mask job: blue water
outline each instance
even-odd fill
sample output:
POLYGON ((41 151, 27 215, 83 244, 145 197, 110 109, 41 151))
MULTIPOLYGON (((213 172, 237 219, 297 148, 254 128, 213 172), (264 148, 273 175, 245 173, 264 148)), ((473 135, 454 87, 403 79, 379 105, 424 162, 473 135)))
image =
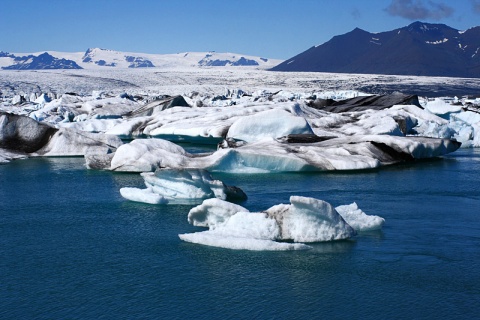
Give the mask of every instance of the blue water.
POLYGON ((124 186, 143 186, 140 175, 85 170, 83 158, 56 158, 20 160, 0 167, 0 319, 341 319, 471 319, 480 317, 480 150, 461 150, 442 159, 396 166, 365 172, 339 173, 237 175, 215 173, 214 177, 242 188, 250 198, 242 205, 251 210, 262 210, 279 203, 288 203, 290 195, 309 196, 325 200, 336 206, 356 202, 364 212, 385 217, 386 224, 381 232, 365 233, 347 241, 313 244, 313 250, 290 252, 259 252, 227 250, 182 242, 176 235, 201 230, 188 224, 186 216, 191 206, 157 206, 125 201, 118 192, 124 186))

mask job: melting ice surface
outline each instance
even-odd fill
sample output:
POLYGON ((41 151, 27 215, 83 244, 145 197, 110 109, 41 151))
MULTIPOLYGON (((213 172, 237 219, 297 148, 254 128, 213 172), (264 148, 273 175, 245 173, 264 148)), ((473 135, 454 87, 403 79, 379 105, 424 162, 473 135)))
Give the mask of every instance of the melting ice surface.
POLYGON ((362 231, 380 229, 384 223, 384 218, 366 215, 355 203, 335 208, 327 202, 312 198, 293 196, 290 199, 291 204, 280 204, 272 207, 263 212, 251 212, 240 206, 217 199, 207 199, 200 205, 191 209, 188 215, 188 219, 191 224, 210 228, 206 231, 179 235, 181 239, 188 242, 231 249, 262 250, 302 250, 312 248, 304 243, 329 241, 347 239, 362 231))

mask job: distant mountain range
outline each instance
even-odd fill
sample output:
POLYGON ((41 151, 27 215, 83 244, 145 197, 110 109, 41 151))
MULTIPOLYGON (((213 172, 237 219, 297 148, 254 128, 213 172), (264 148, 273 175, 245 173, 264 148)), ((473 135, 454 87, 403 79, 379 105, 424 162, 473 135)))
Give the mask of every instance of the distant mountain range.
POLYGON ((283 62, 270 70, 277 71, 324 72, 343 73, 381 74, 426 76, 469 77, 480 78, 480 27, 475 27, 462 32, 443 24, 434 24, 415 22, 408 26, 390 31, 378 33, 371 33, 358 28, 346 34, 333 37, 329 42, 311 48, 283 62))
POLYGON ((291 58, 284 61, 230 53, 204 52, 191 52, 172 54, 151 54, 124 52, 97 48, 90 48, 84 52, 67 53, 50 51, 24 54, 0 52, 0 68, 6 70, 73 69, 159 68, 226 67, 251 67, 276 71, 319 72, 432 76, 480 78, 480 27, 474 27, 462 32, 443 24, 435 24, 415 22, 405 27, 386 32, 372 33, 357 28, 348 33, 334 37, 326 43, 311 48, 291 58))
POLYGON ((121 52, 112 50, 96 48, 90 48, 85 52, 70 53, 49 51, 45 52, 26 54, 15 54, 0 51, 0 68, 6 70, 29 70, 52 69, 94 69, 117 68, 173 68, 192 67, 247 66, 265 69, 271 68, 281 62, 281 60, 269 59, 251 56, 229 53, 205 52, 192 52, 173 54, 149 54, 121 52))
POLYGON ((33 55, 21 56, 15 56, 15 55, 3 52, 0 52, 0 59, 6 58, 14 62, 8 66, 2 67, 2 69, 11 70, 23 70, 46 69, 81 69, 81 67, 74 61, 61 58, 61 59, 54 57, 46 52, 37 56, 33 55))

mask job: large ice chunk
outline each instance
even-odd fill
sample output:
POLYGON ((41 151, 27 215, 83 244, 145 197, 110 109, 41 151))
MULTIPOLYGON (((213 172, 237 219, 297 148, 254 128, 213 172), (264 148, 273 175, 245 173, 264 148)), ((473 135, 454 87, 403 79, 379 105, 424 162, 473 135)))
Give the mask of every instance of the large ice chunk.
POLYGON ((158 168, 166 167, 171 168, 183 168, 186 162, 187 154, 183 148, 166 140, 160 139, 137 139, 127 144, 120 146, 112 159, 110 169, 117 171, 143 172, 154 171, 158 168))
POLYGON ((312 130, 305 118, 292 115, 293 114, 283 109, 271 109, 273 110, 264 111, 253 115, 242 117, 237 120, 233 123, 228 131, 227 137, 248 142, 259 140, 265 138, 277 138, 292 134, 313 134, 312 130))
POLYGON ((280 140, 265 139, 246 144, 238 148, 218 150, 212 154, 197 156, 189 154, 181 147, 165 140, 153 139, 135 140, 128 144, 119 147, 111 161, 110 170, 119 171, 141 172, 154 171, 158 168, 167 168, 180 169, 184 168, 199 169, 205 169, 211 172, 253 173, 264 172, 283 172, 368 169, 399 162, 439 156, 452 152, 459 148, 460 143, 446 139, 435 139, 420 137, 404 137, 384 135, 357 135, 349 137, 340 137, 314 143, 287 143, 280 140))
MULTIPOLYGON (((264 250, 277 250, 308 249, 306 245, 299 243, 306 242, 319 242, 346 239, 355 235, 356 231, 345 220, 333 206, 324 201, 312 198, 293 196, 290 199, 291 204, 281 204, 274 206, 263 212, 248 212, 245 208, 228 203, 218 199, 205 200, 202 204, 190 210, 188 217, 190 223, 199 226, 209 227, 209 231, 178 235, 182 240, 194 243, 233 249, 264 250), (294 243, 287 243, 283 241, 293 241, 294 243)), ((339 208, 358 229, 363 231, 369 228, 380 228, 384 220, 379 217, 365 215, 356 205, 339 208)))
POLYGON ((214 180, 208 172, 204 170, 192 169, 187 170, 177 169, 158 169, 154 172, 145 172, 141 174, 148 189, 128 188, 122 188, 120 191, 124 198, 134 201, 156 204, 165 203, 181 203, 201 200, 211 198, 218 198, 223 200, 238 201, 247 199, 245 193, 239 188, 225 185, 222 181, 214 180))

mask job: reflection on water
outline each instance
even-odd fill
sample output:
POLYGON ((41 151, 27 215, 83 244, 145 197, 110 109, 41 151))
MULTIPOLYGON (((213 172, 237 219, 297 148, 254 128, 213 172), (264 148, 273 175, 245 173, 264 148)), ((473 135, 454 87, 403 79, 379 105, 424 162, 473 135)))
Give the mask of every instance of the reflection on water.
POLYGON ((340 241, 330 242, 320 243, 310 244, 312 247, 312 252, 320 254, 335 253, 344 253, 349 251, 353 249, 353 248, 356 244, 356 240, 343 240, 345 241, 340 241))

